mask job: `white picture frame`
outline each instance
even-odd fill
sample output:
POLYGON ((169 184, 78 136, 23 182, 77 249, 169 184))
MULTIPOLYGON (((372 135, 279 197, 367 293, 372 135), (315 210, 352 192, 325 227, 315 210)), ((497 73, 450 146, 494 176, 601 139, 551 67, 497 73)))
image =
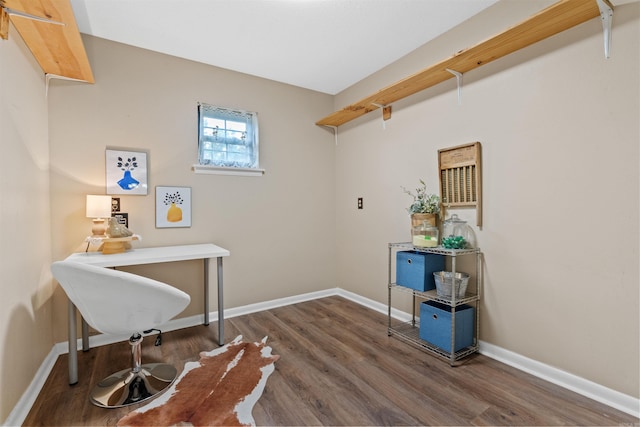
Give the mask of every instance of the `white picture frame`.
POLYGON ((155 190, 156 220, 156 228, 168 228, 191 227, 191 187, 165 186, 156 186, 155 190))
POLYGON ((106 194, 111 195, 148 195, 148 190, 147 152, 138 151, 128 151, 122 150, 106 149, 105 153, 106 171, 106 194))

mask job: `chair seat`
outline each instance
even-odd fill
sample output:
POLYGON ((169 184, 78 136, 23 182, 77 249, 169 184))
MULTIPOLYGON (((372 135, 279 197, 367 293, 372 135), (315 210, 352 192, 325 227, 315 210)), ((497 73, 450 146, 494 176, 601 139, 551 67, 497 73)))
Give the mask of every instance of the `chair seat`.
POLYGON ((167 284, 148 278, 121 271, 69 261, 54 262, 51 268, 53 274, 89 325, 99 332, 109 334, 129 334, 151 329, 166 322, 185 309, 190 301, 188 294, 167 284))

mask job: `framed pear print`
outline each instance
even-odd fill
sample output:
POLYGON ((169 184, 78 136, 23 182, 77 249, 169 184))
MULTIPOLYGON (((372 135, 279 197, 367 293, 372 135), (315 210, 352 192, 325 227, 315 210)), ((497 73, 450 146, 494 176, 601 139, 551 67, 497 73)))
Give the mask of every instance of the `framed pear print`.
POLYGON ((156 228, 164 228, 191 227, 191 187, 180 187, 156 186, 156 228))

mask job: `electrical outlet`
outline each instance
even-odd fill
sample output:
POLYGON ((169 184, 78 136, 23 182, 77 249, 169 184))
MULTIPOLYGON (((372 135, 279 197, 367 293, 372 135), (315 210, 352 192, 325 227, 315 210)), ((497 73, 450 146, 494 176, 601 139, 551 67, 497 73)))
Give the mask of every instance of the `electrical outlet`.
POLYGON ((360 196, 357 200, 357 208, 359 209, 363 209, 363 198, 361 197, 360 196))

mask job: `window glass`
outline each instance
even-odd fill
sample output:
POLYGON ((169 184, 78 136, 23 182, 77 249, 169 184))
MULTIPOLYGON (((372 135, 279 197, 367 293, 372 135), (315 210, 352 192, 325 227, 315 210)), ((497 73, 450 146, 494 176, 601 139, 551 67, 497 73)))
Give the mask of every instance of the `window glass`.
POLYGON ((257 113, 214 106, 201 103, 198 107, 199 129, 199 164, 233 168, 250 168, 255 169, 259 168, 258 131, 257 113))

